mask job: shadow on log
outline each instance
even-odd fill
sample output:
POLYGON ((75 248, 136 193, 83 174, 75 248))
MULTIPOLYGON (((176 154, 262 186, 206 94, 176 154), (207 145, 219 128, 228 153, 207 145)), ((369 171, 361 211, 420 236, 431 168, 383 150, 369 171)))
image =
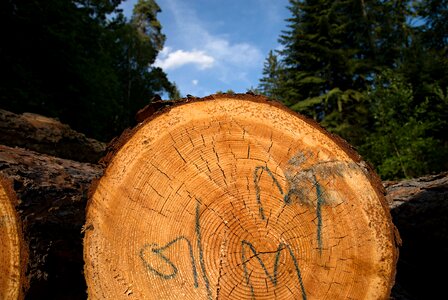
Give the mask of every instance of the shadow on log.
POLYGON ((83 275, 82 238, 81 228, 85 220, 85 207, 87 199, 87 192, 92 180, 102 174, 102 168, 97 165, 72 161, 54 157, 18 148, 13 148, 0 145, 0 172, 6 177, 13 182, 13 188, 18 197, 19 203, 17 207, 23 226, 25 240, 29 248, 29 261, 27 271, 27 275, 30 285, 27 295, 25 299, 86 299, 86 288, 83 275))
POLYGON ((60 123, 58 120, 31 113, 26 113, 19 115, 0 109, 0 144, 14 147, 16 146, 51 155, 63 158, 84 162, 97 163, 99 159, 103 156, 106 148, 104 143, 86 137, 85 135, 75 131, 65 124, 60 123))
POLYGON ((448 251, 448 172, 446 173, 397 182, 384 182, 390 204, 393 221, 400 233, 402 241, 397 268, 396 283, 391 295, 398 300, 437 299, 446 292, 446 278, 445 273, 448 267, 447 255, 448 251))

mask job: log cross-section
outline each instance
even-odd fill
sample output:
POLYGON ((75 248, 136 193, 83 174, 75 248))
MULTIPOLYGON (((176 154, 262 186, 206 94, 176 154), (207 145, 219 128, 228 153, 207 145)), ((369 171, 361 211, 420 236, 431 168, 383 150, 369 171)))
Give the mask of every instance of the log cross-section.
POLYGON ((397 255, 395 231, 378 177, 344 141, 331 135, 314 122, 303 117, 274 102, 258 96, 225 94, 190 100, 159 111, 122 136, 111 154, 104 174, 92 190, 87 209, 84 244, 85 271, 89 299, 388 299, 394 280, 397 255))
POLYGON ((0 299, 24 299, 24 291, 27 285, 25 277, 26 259, 26 252, 22 232, 21 224, 16 212, 15 207, 17 203, 17 198, 13 190, 9 181, 0 174, 0 299))

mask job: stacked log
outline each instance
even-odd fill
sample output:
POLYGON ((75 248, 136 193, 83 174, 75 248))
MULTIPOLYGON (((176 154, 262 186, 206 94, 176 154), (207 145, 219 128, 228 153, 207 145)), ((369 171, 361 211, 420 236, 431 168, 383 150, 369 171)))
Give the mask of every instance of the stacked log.
POLYGON ((29 259, 27 267, 27 277, 30 284, 27 294, 30 299, 85 299, 85 282, 83 277, 82 238, 81 229, 85 220, 85 207, 87 200, 88 190, 93 179, 101 176, 102 167, 95 164, 83 163, 59 158, 20 148, 16 148, 0 145, 0 169, 2 174, 10 180, 18 199, 16 210, 19 214, 23 227, 23 235, 29 250, 29 259))
MULTIPOLYGON (((448 173, 397 182, 380 182, 376 175, 346 143, 326 132, 316 124, 266 99, 252 96, 226 94, 185 101, 155 103, 138 112, 139 124, 113 142, 101 165, 82 154, 69 160, 62 152, 44 150, 59 145, 55 138, 44 138, 45 134, 53 135, 55 121, 40 122, 37 141, 50 141, 51 147, 32 147, 33 141, 13 140, 14 130, 31 132, 28 127, 16 126, 10 117, 7 125, 0 124, 0 144, 0 230, 1 246, 0 299, 175 298, 212 298, 251 299, 263 297, 276 298, 387 299, 394 281, 396 248, 399 241, 393 225, 399 229, 402 242, 391 299, 405 300, 435 298, 444 292, 443 276, 437 275, 447 267, 445 256, 448 250, 448 173), (86 216, 89 188, 91 195, 86 216), (103 177, 103 165, 108 166, 103 177)), ((82 137, 76 152, 93 152, 82 137)), ((34 120, 48 120, 35 115, 34 120)))
POLYGON ((0 109, 0 172, 12 185, 11 189, 17 195, 17 200, 13 205, 23 227, 20 233, 24 239, 29 258, 26 267, 26 282, 30 282, 26 293, 27 299, 84 299, 86 286, 83 276, 82 243, 81 229, 84 223, 88 189, 93 178, 100 177, 103 168, 97 163, 104 154, 106 147, 104 143, 91 139, 55 119, 31 113, 17 114, 0 109))

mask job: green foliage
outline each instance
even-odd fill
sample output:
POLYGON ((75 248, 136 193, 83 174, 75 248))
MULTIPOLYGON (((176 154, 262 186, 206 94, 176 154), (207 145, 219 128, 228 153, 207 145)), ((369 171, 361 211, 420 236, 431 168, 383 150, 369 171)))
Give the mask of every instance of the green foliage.
POLYGON ((424 44, 428 45, 430 49, 440 50, 447 54, 448 30, 448 0, 428 0, 424 1, 416 1, 416 9, 419 17, 425 21, 422 27, 421 34, 424 44))
POLYGON ((78 1, 68 0, 24 1, 1 1, 0 8, 0 28, 3 41, 0 46, 1 77, 5 79, 0 82, 0 104, 2 108, 18 112, 30 111, 58 118, 78 130, 98 139, 108 141, 134 122, 135 112, 148 102, 155 93, 177 93, 176 87, 168 81, 166 74, 160 69, 151 67, 165 39, 155 15, 161 10, 153 0, 138 0, 131 20, 126 20, 117 8, 121 1, 117 0, 78 1))
POLYGON ((228 90, 224 92, 220 90, 217 91, 216 94, 235 94, 235 93, 232 89, 228 89, 228 90))
POLYGON ((265 95, 273 95, 295 110, 320 122, 326 129, 343 137, 375 165, 383 179, 416 176, 448 169, 446 157, 448 146, 447 136, 448 44, 447 28, 448 20, 447 0, 402 1, 356 0, 333 1, 325 0, 290 0, 288 26, 279 39, 284 48, 274 54, 270 51, 258 90, 265 95))
POLYGON ((406 177, 412 177, 436 171, 442 171, 448 167, 445 158, 448 152, 443 140, 439 140, 432 133, 440 126, 446 127, 446 119, 428 118, 428 114, 431 110, 430 106, 435 105, 440 109, 448 110, 448 97, 438 88, 434 90, 436 96, 431 99, 427 98, 424 102, 415 103, 412 87, 403 80, 400 75, 391 71, 384 71, 377 79, 373 88, 366 92, 371 107, 370 111, 374 120, 372 131, 368 137, 365 144, 358 150, 377 167, 378 172, 383 178, 392 179, 406 177))
POLYGON ((257 89, 257 92, 274 99, 281 99, 281 93, 279 84, 280 80, 280 76, 282 76, 283 72, 282 66, 280 61, 278 60, 278 56, 271 50, 268 55, 265 61, 263 71, 263 75, 264 77, 260 79, 260 83, 257 89))

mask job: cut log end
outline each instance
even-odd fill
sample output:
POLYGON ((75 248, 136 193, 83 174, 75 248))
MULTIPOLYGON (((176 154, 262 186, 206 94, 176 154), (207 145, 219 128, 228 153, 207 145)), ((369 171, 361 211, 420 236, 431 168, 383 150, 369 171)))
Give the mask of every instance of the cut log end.
POLYGON ((197 100, 170 108, 146 120, 120 141, 120 146, 110 158, 106 171, 92 193, 87 211, 84 244, 85 271, 89 297, 93 299, 259 299, 387 299, 394 279, 397 254, 393 225, 377 177, 343 141, 335 138, 316 124, 275 103, 250 95, 215 95, 203 100, 197 100))
POLYGON ((27 285, 25 277, 26 255, 20 223, 16 213, 15 206, 17 203, 17 199, 11 187, 11 183, 0 175, 0 275, 0 299, 24 299, 24 291, 27 285))

